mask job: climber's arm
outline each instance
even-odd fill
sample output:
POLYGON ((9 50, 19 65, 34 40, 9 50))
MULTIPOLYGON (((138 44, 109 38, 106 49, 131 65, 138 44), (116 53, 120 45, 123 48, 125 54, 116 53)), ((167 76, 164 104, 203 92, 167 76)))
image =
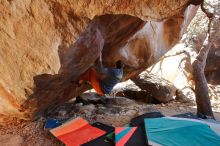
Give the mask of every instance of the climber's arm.
POLYGON ((106 77, 108 74, 108 68, 105 68, 102 63, 102 56, 100 53, 100 56, 97 61, 96 64, 95 68, 97 72, 102 79, 106 77))

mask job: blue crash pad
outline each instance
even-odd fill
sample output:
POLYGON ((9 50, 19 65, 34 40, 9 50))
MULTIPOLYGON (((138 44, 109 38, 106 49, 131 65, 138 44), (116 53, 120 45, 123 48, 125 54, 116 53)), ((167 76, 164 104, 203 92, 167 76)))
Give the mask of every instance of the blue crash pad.
POLYGON ((149 141, 151 141, 159 144, 165 146, 220 146, 220 136, 216 133, 206 124, 198 122, 186 120, 181 120, 165 118, 148 118, 150 119, 145 119, 145 129, 147 133, 149 141))

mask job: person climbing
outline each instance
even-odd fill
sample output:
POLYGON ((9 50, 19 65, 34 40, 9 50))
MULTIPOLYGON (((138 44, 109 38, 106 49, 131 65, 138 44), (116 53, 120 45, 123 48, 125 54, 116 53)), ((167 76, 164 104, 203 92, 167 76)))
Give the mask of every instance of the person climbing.
POLYGON ((118 83, 119 83, 123 76, 123 69, 124 65, 122 61, 120 60, 119 60, 115 63, 116 67, 112 68, 107 68, 103 66, 102 62, 101 57, 98 60, 98 65, 90 68, 84 73, 81 76, 79 80, 79 85, 83 84, 84 83, 89 82, 94 89, 98 95, 103 96, 103 95, 111 93, 112 90, 114 86, 118 83))

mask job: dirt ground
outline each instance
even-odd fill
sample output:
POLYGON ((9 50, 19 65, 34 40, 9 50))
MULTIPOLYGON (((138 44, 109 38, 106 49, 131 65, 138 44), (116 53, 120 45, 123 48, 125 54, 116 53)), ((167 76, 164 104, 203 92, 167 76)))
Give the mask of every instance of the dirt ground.
MULTIPOLYGON (((122 126, 129 123, 130 119, 137 116, 145 113, 150 112, 158 111, 167 116, 178 115, 176 114, 186 113, 190 112, 195 114, 196 111, 194 102, 186 103, 182 103, 175 101, 170 102, 166 104, 147 104, 142 102, 138 102, 122 97, 108 97, 108 101, 103 103, 103 104, 99 101, 91 103, 84 103, 79 102, 77 103, 71 102, 56 108, 52 112, 47 115, 47 117, 60 119, 65 118, 72 118, 80 116, 87 120, 91 123, 96 122, 101 122, 109 125, 116 126, 122 126)), ((44 129, 44 126, 46 119, 44 116, 36 121, 30 122, 21 121, 14 119, 12 122, 0 127, 0 145, 9 146, 43 146, 62 146, 63 144, 56 139, 49 131, 44 129)), ((214 112, 216 120, 220 121, 220 112, 214 112)))

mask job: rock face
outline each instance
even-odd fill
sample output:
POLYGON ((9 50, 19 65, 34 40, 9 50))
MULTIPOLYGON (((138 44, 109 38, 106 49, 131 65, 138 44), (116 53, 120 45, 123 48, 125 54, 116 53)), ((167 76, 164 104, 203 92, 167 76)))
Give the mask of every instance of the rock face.
POLYGON ((156 61, 158 57, 171 48, 179 38, 186 23, 184 16, 184 12, 189 3, 188 0, 158 0, 152 1, 148 0, 128 1, 115 1, 111 0, 107 2, 103 0, 99 1, 85 1, 69 0, 65 1, 59 0, 26 0, 22 1, 8 0, 1 0, 0 5, 0 67, 0 115, 17 116, 15 117, 24 118, 23 112, 19 111, 21 105, 29 96, 45 100, 39 102, 35 102, 30 106, 36 109, 45 104, 42 109, 47 109, 49 103, 54 104, 65 101, 86 89, 78 89, 69 82, 77 79, 77 77, 92 65, 101 51, 103 52, 105 66, 112 66, 117 59, 123 60, 127 65, 126 72, 128 73, 126 78, 130 78, 149 66, 150 62, 156 61), (159 37, 148 38, 147 42, 143 36, 144 32, 149 32, 144 36, 154 34, 154 36, 160 36, 166 46, 166 50, 157 50, 157 57, 152 57, 152 50, 159 47, 154 46, 148 41, 159 37), (162 22, 155 22, 151 20, 156 20, 162 22), (68 92, 74 90, 74 94, 68 92), (117 56, 112 60, 112 56, 117 56), (128 59, 130 56, 135 58, 128 59), (138 35, 138 31, 142 29, 138 35), (130 62, 134 59, 134 63, 130 62), (73 44, 74 40, 77 43, 73 44), (145 61, 146 57, 149 60, 145 61), (94 49, 88 50, 92 47, 94 49))
POLYGON ((126 73, 125 80, 130 78, 138 74, 146 69, 159 60, 159 58, 172 48, 178 42, 187 26, 196 13, 198 6, 192 6, 192 5, 187 8, 187 10, 178 15, 174 18, 171 17, 159 22, 151 21, 147 21, 142 28, 131 37, 127 40, 126 44, 125 44, 120 47, 114 47, 110 49, 104 47, 103 55, 103 59, 107 66, 113 66, 116 61, 120 59, 128 66, 125 70, 126 73))
POLYGON ((207 58, 205 72, 207 80, 210 84, 216 85, 220 85, 220 42, 217 40, 220 40, 220 36, 218 35, 216 36, 218 36, 215 40, 214 44, 210 50, 207 58))
POLYGON ((57 52, 59 43, 59 39, 54 25, 53 16, 50 11, 48 6, 45 2, 41 1, 10 1, 4 0, 0 2, 0 39, 1 43, 0 48, 0 67, 0 101, 1 103, 0 108, 1 114, 15 114, 19 116, 18 110, 20 103, 24 101, 27 97, 33 93, 34 82, 33 81, 33 77, 38 74, 47 73, 53 74, 58 72, 60 66, 59 63, 58 53, 57 52))
POLYGON ((162 57, 159 62, 158 62, 146 70, 149 72, 157 75, 169 81, 175 85, 178 89, 183 89, 191 83, 192 77, 192 70, 191 61, 192 59, 189 51, 184 44, 179 44, 175 46, 172 49, 162 57))
POLYGON ((54 7, 55 6, 60 6, 60 9, 69 9, 72 13, 78 15, 76 16, 86 17, 91 19, 95 16, 97 15, 108 14, 127 14, 132 16, 136 16, 144 20, 148 20, 146 19, 151 18, 158 20, 159 20, 172 16, 176 15, 177 13, 182 11, 183 7, 187 5, 189 1, 187 0, 157 0, 153 1, 149 0, 140 1, 142 0, 134 1, 129 1, 123 0, 119 1, 111 0, 107 1, 103 0, 97 1, 92 1, 80 0, 82 1, 74 0, 63 1, 61 0, 53 0, 47 2, 54 7))

